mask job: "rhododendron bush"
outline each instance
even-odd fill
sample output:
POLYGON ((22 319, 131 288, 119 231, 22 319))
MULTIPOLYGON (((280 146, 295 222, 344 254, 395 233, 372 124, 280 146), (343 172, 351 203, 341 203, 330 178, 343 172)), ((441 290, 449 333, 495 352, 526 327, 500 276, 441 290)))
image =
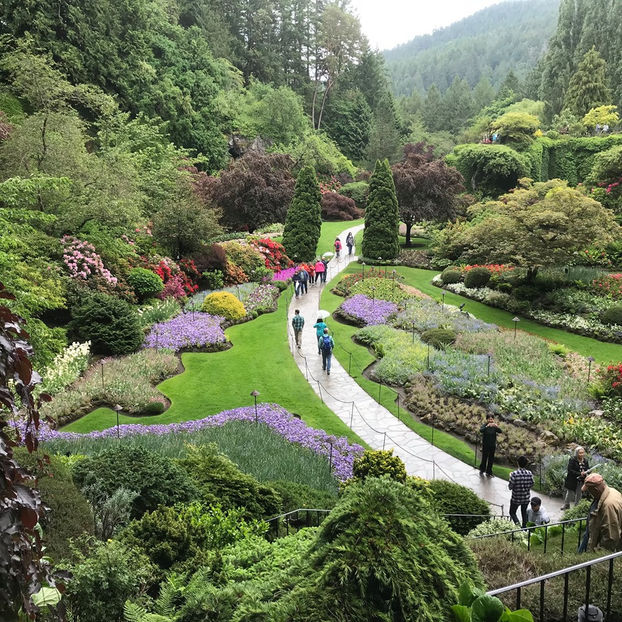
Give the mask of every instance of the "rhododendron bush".
POLYGON ((80 240, 72 236, 64 236, 61 241, 63 245, 63 260, 69 272, 70 278, 86 281, 92 278, 100 277, 109 284, 113 286, 117 285, 118 279, 105 267, 101 258, 96 252, 94 246, 88 242, 80 240))
POLYGON ((283 246, 283 245, 269 238, 262 238, 258 239, 251 239, 249 243, 265 257, 265 267, 271 270, 278 271, 290 267, 293 263, 287 255, 283 246))

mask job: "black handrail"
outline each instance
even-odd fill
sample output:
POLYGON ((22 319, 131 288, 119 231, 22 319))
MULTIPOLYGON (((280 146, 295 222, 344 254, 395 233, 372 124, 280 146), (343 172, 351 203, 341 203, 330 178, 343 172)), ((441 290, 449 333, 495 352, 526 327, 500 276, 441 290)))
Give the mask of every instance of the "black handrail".
POLYGON ((511 541, 514 541, 517 534, 525 534, 527 531, 527 548, 531 551, 531 546, 532 532, 536 530, 540 530, 544 529, 544 547, 543 552, 546 553, 549 539, 548 534, 549 528, 554 527, 561 526, 562 530, 562 536, 560 546, 560 550, 563 555, 564 552, 566 527, 578 523, 578 539, 577 546, 580 544, 587 518, 587 517, 572 519, 551 523, 504 531, 493 534, 486 534, 479 536, 473 536, 468 539, 476 540, 490 538, 500 536, 510 536, 511 541))
POLYGON ((591 570, 593 566, 607 562, 609 563, 605 611, 605 620, 609 620, 611 611, 611 600, 613 580, 614 561, 622 556, 622 551, 620 551, 566 568, 507 586, 488 591, 488 596, 496 596, 516 590, 516 608, 521 609, 521 592, 523 588, 538 584, 540 588, 540 600, 539 604, 540 616, 540 622, 544 622, 544 599, 546 582, 558 577, 564 576, 563 611, 561 619, 565 622, 568 615, 569 575, 582 570, 586 569, 585 597, 584 601, 586 612, 589 606, 594 604, 590 603, 591 581, 591 570))

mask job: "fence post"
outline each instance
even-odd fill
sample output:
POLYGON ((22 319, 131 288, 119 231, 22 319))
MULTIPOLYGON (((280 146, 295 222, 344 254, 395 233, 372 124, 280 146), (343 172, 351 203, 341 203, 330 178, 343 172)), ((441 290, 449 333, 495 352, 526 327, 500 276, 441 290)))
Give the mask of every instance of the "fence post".
POLYGON ((332 471, 333 450, 333 444, 334 443, 330 442, 330 446, 329 463, 329 472, 332 471))
POLYGON ((433 475, 432 479, 435 480, 435 468, 436 466, 435 461, 432 461, 433 467, 433 475))
POLYGON ((378 398, 378 403, 380 403, 381 397, 381 391, 382 385, 383 384, 379 383, 378 398))
POLYGON ((398 391, 397 393, 397 412, 398 420, 402 421, 401 420, 400 415, 400 395, 398 391))
POLYGON ((350 429, 352 429, 353 424, 353 420, 354 410, 355 404, 353 400, 352 402, 351 412, 350 419, 350 429))
POLYGON ((318 385, 319 395, 322 402, 323 404, 324 402, 322 394, 320 381, 318 379, 317 383, 318 385))
POLYGON ((383 439, 383 451, 385 450, 386 440, 386 436, 387 436, 386 432, 384 432, 383 439))
POLYGON ((306 356, 304 359, 305 363, 305 371, 307 382, 309 379, 308 364, 306 356))
POLYGON ((478 445, 479 437, 476 437, 474 455, 474 467, 477 467, 477 459, 478 445))
POLYGON ((351 375, 351 368, 352 354, 353 353, 349 352, 349 356, 348 371, 348 375, 351 375))

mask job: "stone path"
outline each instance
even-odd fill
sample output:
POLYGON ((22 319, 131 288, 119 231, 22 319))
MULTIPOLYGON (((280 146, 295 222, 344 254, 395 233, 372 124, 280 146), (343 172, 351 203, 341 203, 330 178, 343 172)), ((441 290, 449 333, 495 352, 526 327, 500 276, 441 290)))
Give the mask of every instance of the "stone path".
MULTIPOLYGON (((307 294, 291 300, 289 309, 288 326, 290 349, 299 368, 315 391, 332 411, 373 449, 392 449, 405 463, 408 473, 428 479, 447 479, 468 487, 490 503, 494 514, 508 513, 510 496, 506 481, 498 478, 481 477, 478 470, 451 456, 419 436, 371 397, 356 383, 333 355, 330 377, 322 371, 321 357, 317 352, 317 343, 313 326, 317 317, 320 295, 324 286, 317 284, 309 286, 307 294), (295 347, 291 322, 295 309, 299 309, 306 321, 300 350, 295 347)), ((339 259, 333 257, 329 264, 327 284, 357 256, 348 257, 344 243, 344 251, 339 259)), ((537 493, 542 498, 544 506, 554 520, 560 517, 560 500, 537 493)), ((344 241, 350 230, 354 235, 364 227, 360 225, 341 232, 339 238, 344 241)), ((339 344, 348 349, 350 344, 339 344)), ((326 322, 330 328, 331 319, 326 322)))

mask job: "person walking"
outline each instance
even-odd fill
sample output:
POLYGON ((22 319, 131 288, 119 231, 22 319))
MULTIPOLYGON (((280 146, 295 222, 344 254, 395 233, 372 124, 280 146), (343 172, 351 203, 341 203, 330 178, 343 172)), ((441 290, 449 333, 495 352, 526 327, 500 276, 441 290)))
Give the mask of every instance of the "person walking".
POLYGON ((295 341, 298 349, 301 347, 302 337, 302 333, 305 321, 303 317, 300 313, 299 309, 296 308, 294 317, 292 319, 292 326, 294 331, 295 341))
POLYGON ((566 478, 564 484, 564 503, 561 509, 566 511, 570 506, 571 502, 576 506, 582 498, 582 487, 589 469, 589 465, 584 448, 577 445, 573 456, 569 459, 566 478))
POLYGON ((582 489, 586 496, 590 496, 594 501, 590 510, 588 521, 588 536, 587 551, 593 551, 599 547, 613 552, 622 550, 622 495, 618 490, 608 487, 602 475, 594 472, 586 476, 582 489))
POLYGON ((518 469, 510 474, 508 488, 512 491, 509 512, 510 517, 515 524, 520 524, 525 529, 527 522, 527 507, 529 503, 531 494, 530 493, 534 483, 533 473, 527 469, 528 461, 524 455, 518 458, 518 469), (519 506, 521 508, 522 524, 519 521, 516 513, 519 506))
POLYGON ((323 333, 318 342, 322 356, 322 369, 326 371, 328 375, 330 375, 332 352, 335 344, 333 338, 329 334, 329 329, 324 327, 323 333))
POLYGON ((300 289, 301 295, 308 293, 308 285, 309 275, 304 266, 301 266, 300 271, 300 289))
POLYGON ((339 237, 338 236, 335 240, 334 245, 335 253, 337 258, 341 257, 340 256, 340 252, 342 248, 342 244, 339 237))
POLYGON ((352 251, 354 246, 354 237, 352 233, 353 232, 349 232, 346 238, 346 245, 348 249, 348 255, 352 255, 352 251))
POLYGON ((541 498, 534 496, 531 500, 529 506, 527 510, 527 519, 528 523, 532 523, 537 526, 551 522, 548 514, 541 504, 541 498))
POLYGON ((482 458, 479 469, 480 475, 484 475, 484 471, 491 478, 493 475, 492 471, 496 446, 496 438, 498 434, 503 432, 497 424, 492 414, 488 414, 485 422, 480 429, 480 433, 482 436, 482 458))
POLYGON ((315 265, 316 282, 325 282, 324 273, 325 275, 325 270, 326 268, 324 263, 319 259, 315 262, 315 265))
POLYGON ((324 270, 322 274, 322 283, 326 283, 327 278, 328 266, 328 261, 324 258, 322 258, 321 261, 322 262, 324 266, 324 270))
POLYGON ((299 296, 301 287, 301 276, 300 272, 297 268, 296 270, 292 277, 292 281, 294 285, 295 296, 296 298, 299 296))
POLYGON ((316 322, 313 327, 316 329, 316 338, 318 342, 318 355, 321 354, 320 344, 320 340, 324 333, 324 329, 328 327, 322 318, 318 317, 316 322))

